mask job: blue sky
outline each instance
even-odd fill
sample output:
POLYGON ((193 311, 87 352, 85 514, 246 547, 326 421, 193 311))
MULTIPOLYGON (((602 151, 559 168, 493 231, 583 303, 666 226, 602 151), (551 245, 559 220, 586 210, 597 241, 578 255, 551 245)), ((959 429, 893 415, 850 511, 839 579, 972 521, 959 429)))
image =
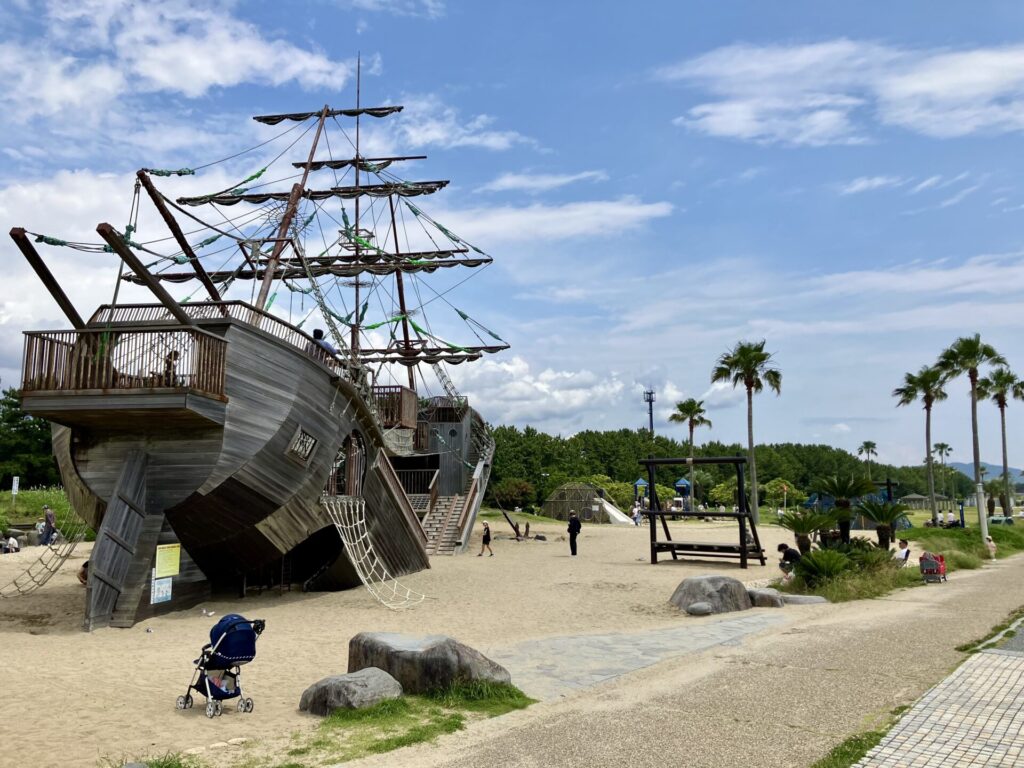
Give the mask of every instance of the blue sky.
MULTIPOLYGON (((704 396, 719 440, 742 441, 746 419, 739 394, 708 385, 715 358, 739 339, 765 339, 783 372, 783 395, 757 398, 755 430, 761 441, 822 441, 850 449, 874 439, 883 460, 912 464, 923 458, 923 413, 894 407, 891 390, 958 336, 979 331, 1018 367, 1024 359, 1024 182, 1024 6, 1012 3, 653 2, 623 10, 619 3, 458 2, 451 0, 311 0, 307 2, 12 2, 0 10, 0 224, 89 241, 97 221, 125 219, 136 168, 198 166, 263 140, 250 115, 353 104, 355 55, 363 55, 365 101, 406 104, 406 112, 367 132, 375 149, 429 155, 407 177, 453 179, 450 187, 422 204, 431 215, 493 254, 496 263, 450 294, 460 307, 514 344, 511 351, 451 374, 489 419, 564 433, 645 424, 643 387, 658 391, 656 429, 683 435, 664 419, 674 400, 704 396)), ((17 382, 23 329, 66 325, 11 243, 0 247, 7 287, 0 297, 0 377, 5 385, 17 382)), ((47 250, 83 314, 110 298, 116 266, 109 255, 47 250)), ((954 459, 970 460, 969 407, 962 382, 935 412, 934 438, 954 445, 954 459)), ((252 171, 252 159, 216 166, 177 189, 219 190, 252 171)), ((999 462, 997 410, 981 405, 983 459, 999 462)), ((1009 410, 1010 463, 1024 463, 1019 440, 1024 402, 1009 410)))

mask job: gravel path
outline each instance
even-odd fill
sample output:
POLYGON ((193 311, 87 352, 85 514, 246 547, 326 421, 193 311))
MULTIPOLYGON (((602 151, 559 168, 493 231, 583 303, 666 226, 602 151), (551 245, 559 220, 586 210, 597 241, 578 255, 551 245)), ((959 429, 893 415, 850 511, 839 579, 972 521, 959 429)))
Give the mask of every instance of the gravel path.
POLYGON ((896 706, 910 704, 952 671, 965 657, 954 647, 982 636, 1020 604, 1024 577, 1024 557, 1015 557, 974 572, 957 572, 948 583, 905 590, 883 599, 838 605, 786 607, 787 621, 741 640, 739 646, 715 646, 702 652, 672 659, 507 716, 479 723, 428 745, 348 764, 351 768, 402 764, 405 768, 535 766, 645 766, 684 765, 694 768, 805 768, 843 739, 878 724, 896 706))

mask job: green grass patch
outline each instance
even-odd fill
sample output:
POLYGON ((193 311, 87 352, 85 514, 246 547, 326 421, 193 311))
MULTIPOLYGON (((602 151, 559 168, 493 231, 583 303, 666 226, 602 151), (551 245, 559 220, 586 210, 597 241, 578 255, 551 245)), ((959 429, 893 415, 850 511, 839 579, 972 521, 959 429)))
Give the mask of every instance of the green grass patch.
MULTIPOLYGON (((64 531, 72 530, 80 524, 77 517, 73 511, 66 495, 61 487, 22 489, 14 499, 14 504, 10 504, 11 498, 7 493, 0 501, 0 528, 6 525, 32 525, 43 518, 43 505, 49 505, 55 512, 57 528, 64 531)), ((85 539, 91 541, 95 538, 94 531, 89 530, 85 539)))
POLYGON ((847 571, 834 578, 810 587, 798 576, 789 584, 778 584, 779 591, 795 594, 821 595, 831 602, 844 602, 853 600, 878 598, 900 588, 918 586, 924 583, 918 569, 913 567, 902 568, 886 567, 861 571, 847 571))
POLYGON ((835 747, 824 757, 812 764, 811 768, 848 768, 863 758, 873 747, 877 746, 909 707, 903 706, 892 711, 885 725, 877 729, 854 735, 845 740, 835 747))
POLYGON ((433 741, 439 737, 463 729, 468 722, 500 715, 535 703, 514 686, 477 681, 460 683, 422 696, 405 696, 360 710, 338 710, 322 720, 314 733, 300 737, 285 754, 291 758, 302 758, 304 768, 317 768, 374 754, 386 753, 400 748, 433 741))
POLYGON ((987 642, 1005 630, 1018 620, 1024 617, 1024 606, 1021 606, 1010 613, 1005 620, 991 629, 985 636, 956 647, 956 650, 962 652, 975 652, 977 647, 987 642))

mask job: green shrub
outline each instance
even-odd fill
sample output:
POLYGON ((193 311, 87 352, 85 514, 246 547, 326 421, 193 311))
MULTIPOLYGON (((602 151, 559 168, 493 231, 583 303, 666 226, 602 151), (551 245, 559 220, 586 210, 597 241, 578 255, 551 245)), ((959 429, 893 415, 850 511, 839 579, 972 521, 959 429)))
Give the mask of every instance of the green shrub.
POLYGON ((944 554, 948 569, 956 570, 963 569, 968 570, 980 568, 983 562, 982 558, 973 553, 956 550, 951 550, 944 554))
POLYGON ((834 579, 851 567, 851 561, 848 556, 833 549, 812 551, 802 556, 795 566, 795 573, 805 583, 812 588, 834 579))
POLYGON ((866 549, 861 549, 850 552, 848 556, 855 568, 866 571, 875 570, 886 567, 893 567, 896 563, 890 550, 877 548, 870 548, 866 549))

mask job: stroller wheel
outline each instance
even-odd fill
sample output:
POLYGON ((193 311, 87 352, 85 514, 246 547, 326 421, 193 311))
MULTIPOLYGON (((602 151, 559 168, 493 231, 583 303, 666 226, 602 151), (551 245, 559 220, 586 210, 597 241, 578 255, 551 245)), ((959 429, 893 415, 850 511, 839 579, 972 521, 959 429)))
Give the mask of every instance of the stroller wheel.
POLYGON ((193 708, 194 701, 190 694, 186 694, 185 699, 185 709, 189 709, 193 708))
POLYGON ((218 701, 215 704, 215 712, 216 716, 221 716, 223 712, 223 707, 222 702, 218 701))
POLYGON ((240 697, 238 700, 236 708, 238 712, 245 712, 246 710, 245 699, 240 697))
POLYGON ((216 714, 216 709, 215 702, 211 701, 208 701, 206 707, 206 716, 212 719, 216 714))
POLYGON ((180 710, 184 710, 187 706, 185 696, 178 696, 176 702, 176 708, 180 710))
POLYGON ((254 710, 254 703, 252 698, 245 698, 245 712, 250 713, 254 710))

